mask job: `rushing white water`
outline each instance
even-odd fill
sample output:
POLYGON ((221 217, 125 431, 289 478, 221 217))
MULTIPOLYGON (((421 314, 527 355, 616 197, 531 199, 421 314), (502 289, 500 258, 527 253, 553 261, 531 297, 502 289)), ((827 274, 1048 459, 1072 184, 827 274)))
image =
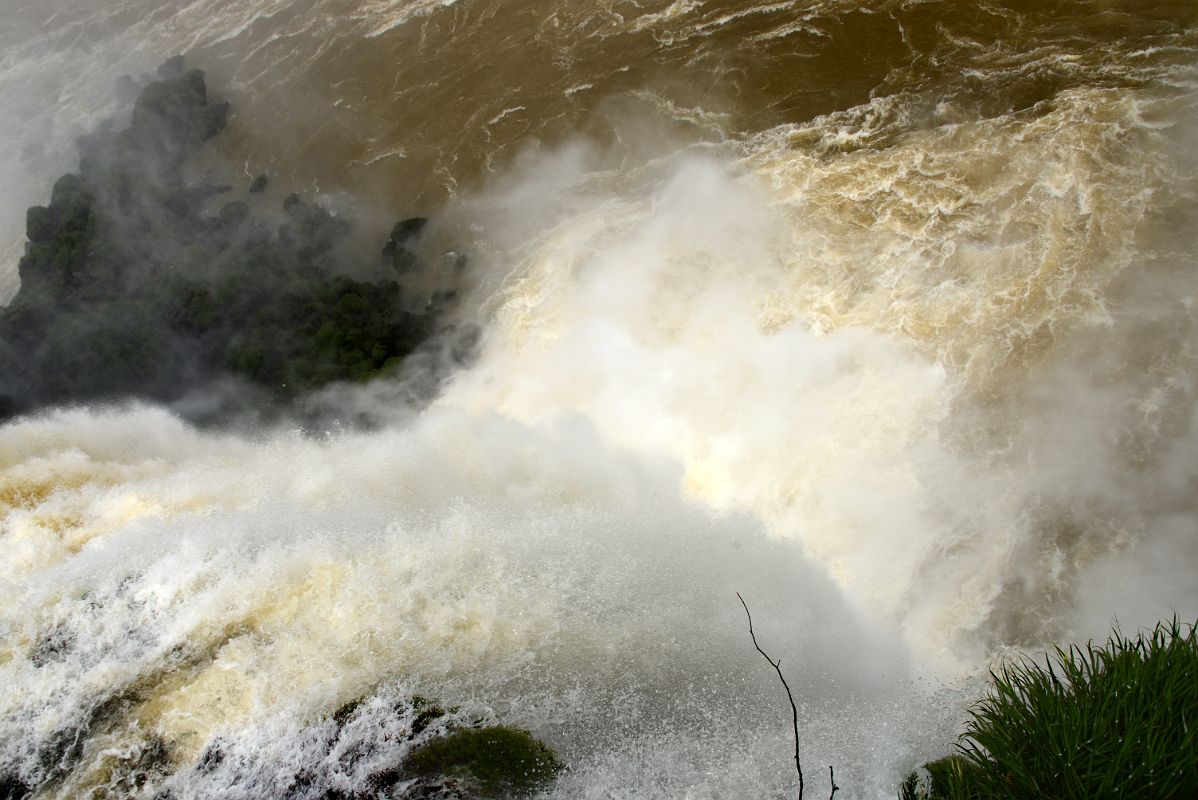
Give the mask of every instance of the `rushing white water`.
POLYGON ((559 798, 787 797, 794 784, 785 695, 750 643, 737 591, 750 603, 761 642, 783 664, 799 701, 809 787, 834 763, 843 797, 892 797, 904 772, 947 751, 988 659, 1008 648, 1102 634, 1116 617, 1126 630, 1174 613, 1198 617, 1198 274, 1195 261, 1195 37, 1192 27, 1079 4, 1081 23, 991 3, 982 22, 934 3, 896 3, 864 16, 845 3, 656 3, 532 9, 516 3, 365 3, 339 23, 329 2, 170 3, 149 14, 136 2, 11 11, 0 83, 8 139, 23 145, 0 161, 10 184, 2 222, 14 230, 67 158, 69 137, 115 105, 104 85, 175 50, 199 51, 253 123, 272 90, 292 99, 327 70, 350 83, 295 107, 274 162, 244 129, 221 157, 252 173, 267 166, 311 184, 408 159, 427 167, 444 199, 428 248, 462 248, 472 259, 462 318, 484 326, 480 361, 455 375, 430 408, 412 409, 397 384, 333 388, 316 401, 374 429, 196 431, 162 408, 55 410, 0 426, 0 772, 42 785, 39 796, 270 797, 359 789, 372 766, 402 758, 410 717, 388 711, 415 693, 463 704, 457 714, 523 725, 553 745, 570 767, 549 792, 559 798), (909 52, 863 92, 845 75, 842 105, 780 89, 777 119, 714 96, 706 108, 660 75, 716 62, 746 96, 773 80, 781 40, 810 55, 814 77, 865 59, 852 35, 875 36, 888 19, 909 52), (397 80, 384 101, 345 52, 398 38, 415 70, 441 68, 444 81, 415 89, 397 80), (532 41, 560 48, 534 88, 505 71, 502 97, 450 56, 470 46, 499 64, 532 41), (398 101, 429 126, 440 111, 466 134, 390 136, 387 107, 398 101), (355 106, 353 142, 319 161, 318 114, 355 106), (720 60, 747 41, 761 45, 765 67, 720 60), (328 715, 361 695, 369 698, 342 731, 328 715), (927 13, 943 15, 942 37, 927 45, 927 13), (638 62, 624 40, 657 48, 638 62))

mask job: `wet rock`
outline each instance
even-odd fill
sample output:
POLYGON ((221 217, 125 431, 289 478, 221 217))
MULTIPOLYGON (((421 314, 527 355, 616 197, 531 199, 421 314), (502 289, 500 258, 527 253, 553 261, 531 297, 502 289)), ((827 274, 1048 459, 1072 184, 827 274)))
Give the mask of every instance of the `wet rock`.
MULTIPOLYGON (((135 797, 152 785, 159 782, 168 775, 171 767, 170 754, 165 742, 159 736, 151 736, 128 752, 104 754, 104 766, 108 775, 108 784, 102 789, 106 793, 98 796, 115 798, 135 797)), ((166 797, 162 792, 154 797, 166 797)))
POLYGON ((195 767, 196 771, 202 773, 209 773, 216 769, 224 760, 225 756, 222 740, 217 739, 208 746, 201 756, 195 767))
POLYGON ((411 271, 418 265, 418 259, 413 248, 427 225, 429 220, 423 217, 413 217, 397 222, 391 232, 389 238, 382 251, 384 262, 390 264, 398 273, 403 274, 411 271))
POLYGON ((451 778, 477 790, 482 797, 504 797, 529 794, 546 785, 561 770, 561 765, 549 748, 526 731, 504 726, 459 730, 443 737, 432 739, 411 754, 402 765, 407 773, 425 778, 451 778))
POLYGON ((343 727, 352 715, 359 709, 365 698, 363 697, 357 697, 343 704, 336 710, 332 716, 333 720, 338 727, 343 727))
POLYGON ((426 217, 412 217, 400 221, 394 226, 390 235, 390 242, 397 244, 404 244, 420 235, 426 227, 429 221, 426 217))
POLYGON ((0 774, 0 800, 23 800, 31 796, 32 792, 31 788, 23 783, 16 775, 8 774, 0 774))
POLYGON ((419 779, 406 785, 401 796, 406 800, 477 800, 482 797, 478 792, 456 780, 449 778, 440 779, 419 779))
POLYGON ((75 643, 74 633, 67 627, 61 625, 55 627, 40 637, 35 644, 30 656, 30 660, 36 667, 41 667, 53 662, 61 660, 73 647, 75 643))

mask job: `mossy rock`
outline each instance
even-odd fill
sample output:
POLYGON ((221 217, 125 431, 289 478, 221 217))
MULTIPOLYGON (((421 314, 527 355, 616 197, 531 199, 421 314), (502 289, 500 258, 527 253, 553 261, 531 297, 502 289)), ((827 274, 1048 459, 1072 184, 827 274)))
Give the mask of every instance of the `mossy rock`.
POLYGON ((483 796, 494 797, 529 794, 546 785, 562 768, 550 748, 525 731, 503 725, 458 731, 430 741, 411 754, 404 763, 405 772, 422 777, 444 776, 458 778, 475 785, 483 796))

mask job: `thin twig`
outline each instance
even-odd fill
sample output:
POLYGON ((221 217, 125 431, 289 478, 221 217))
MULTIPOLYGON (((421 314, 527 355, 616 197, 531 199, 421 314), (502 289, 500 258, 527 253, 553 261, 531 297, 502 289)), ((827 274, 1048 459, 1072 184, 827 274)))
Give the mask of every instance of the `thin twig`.
POLYGON ((748 619, 750 635, 755 648, 775 670, 787 694, 792 710, 793 724, 795 743, 795 762, 799 780, 799 800, 803 799, 804 779, 800 759, 798 717, 797 707, 790 689, 780 668, 780 658, 776 661, 770 658, 758 644, 754 633, 751 614, 747 605, 742 596, 737 591, 737 596, 746 612, 748 619))
POLYGON ((834 771, 832 765, 829 765, 830 780, 831 788, 830 800, 834 798, 835 793, 841 788, 836 784, 834 776, 834 771))

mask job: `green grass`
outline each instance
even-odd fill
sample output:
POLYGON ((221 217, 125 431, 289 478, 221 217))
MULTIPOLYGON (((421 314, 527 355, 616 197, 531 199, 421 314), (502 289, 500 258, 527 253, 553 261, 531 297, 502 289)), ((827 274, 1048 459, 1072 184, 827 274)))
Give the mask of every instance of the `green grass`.
POLYGON ((901 790, 901 798, 948 798, 952 800, 999 798, 1198 798, 1198 643, 1193 625, 1181 625, 1176 618, 1130 639, 1115 631, 1104 645, 1070 646, 1045 656, 1043 664, 1026 657, 992 672, 994 687, 972 711, 956 755, 928 766, 931 785, 908 779, 901 790))

